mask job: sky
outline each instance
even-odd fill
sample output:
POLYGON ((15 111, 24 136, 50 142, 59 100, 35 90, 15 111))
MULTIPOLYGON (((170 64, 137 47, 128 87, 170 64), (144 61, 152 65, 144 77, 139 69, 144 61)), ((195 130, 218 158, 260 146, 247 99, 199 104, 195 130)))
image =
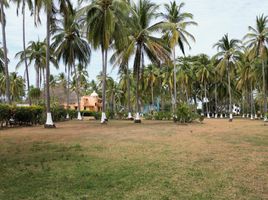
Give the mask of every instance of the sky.
MULTIPOLYGON (((191 43, 192 49, 187 51, 187 55, 193 55, 203 53, 207 54, 211 56, 217 52, 212 47, 224 34, 228 33, 230 38, 241 39, 247 33, 249 25, 254 26, 255 24, 256 16, 263 14, 268 15, 268 0, 260 0, 256 1, 248 0, 184 0, 185 4, 184 11, 192 13, 194 16, 194 20, 198 23, 198 27, 192 27, 187 30, 196 37, 196 43, 191 43)), ((17 16, 15 4, 11 4, 9 8, 6 11, 7 24, 6 29, 8 53, 8 56, 10 60, 9 66, 10 72, 15 71, 18 60, 14 58, 16 53, 22 50, 22 16, 17 16)), ((46 19, 44 15, 40 18, 43 22, 41 26, 35 27, 33 19, 28 11, 26 19, 26 38, 27 44, 29 41, 44 40, 46 31, 45 28, 46 19)), ((90 64, 87 66, 89 75, 89 79, 95 79, 101 68, 101 56, 100 51, 93 51, 90 64)), ((30 83, 35 84, 35 75, 33 66, 30 66, 30 83)), ((63 71, 65 67, 61 62, 60 66, 60 70, 55 70, 53 66, 51 66, 51 74, 57 74, 63 71)), ((117 70, 109 66, 107 71, 110 76, 116 78, 117 70)), ((170 1, 150 0, 160 5, 160 11, 163 11, 163 4, 170 1)), ((17 70, 20 75, 24 75, 24 67, 23 65, 17 70)), ((2 33, 0 39, 2 44, 2 33)))

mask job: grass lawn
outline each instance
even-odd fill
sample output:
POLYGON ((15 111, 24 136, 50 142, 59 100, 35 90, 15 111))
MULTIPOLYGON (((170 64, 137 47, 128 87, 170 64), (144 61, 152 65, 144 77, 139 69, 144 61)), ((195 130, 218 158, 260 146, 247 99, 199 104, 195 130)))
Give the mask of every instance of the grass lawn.
POLYGON ((268 126, 263 126, 262 121, 235 120, 231 123, 226 120, 205 120, 204 124, 179 125, 169 122, 145 121, 141 124, 125 121, 112 121, 107 125, 101 125, 95 121, 72 121, 57 124, 57 129, 45 129, 41 127, 17 128, 5 130, 0 130, 0 200, 43 200, 72 199, 79 200, 112 199, 116 200, 123 199, 159 199, 204 200, 233 199, 238 200, 250 199, 255 200, 268 199, 268 126))

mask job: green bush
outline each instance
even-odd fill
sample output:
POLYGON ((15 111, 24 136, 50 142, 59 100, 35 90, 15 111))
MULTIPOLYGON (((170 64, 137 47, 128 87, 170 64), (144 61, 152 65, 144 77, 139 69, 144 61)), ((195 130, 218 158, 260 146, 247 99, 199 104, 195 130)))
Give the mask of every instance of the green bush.
POLYGON ((94 116, 95 114, 95 112, 93 111, 81 111, 81 115, 84 116, 89 117, 90 116, 94 116))
POLYGON ((189 105, 185 103, 181 103, 183 104, 178 105, 176 113, 175 112, 174 122, 185 123, 190 123, 196 119, 200 118, 199 117, 199 114, 194 112, 194 109, 189 106, 189 105))
POLYGON ((96 112, 95 111, 94 116, 96 120, 100 120, 101 118, 101 112, 96 112))
POLYGON ((44 110, 44 108, 39 106, 23 106, 19 107, 2 104, 0 104, 0 119, 1 127, 3 127, 4 122, 7 127, 9 124, 16 125, 27 125, 40 124, 42 121, 44 110))
POLYGON ((53 106, 51 109, 52 118, 54 122, 62 121, 66 120, 67 112, 67 111, 64 107, 60 106, 53 106))
POLYGON ((28 125, 39 124, 41 123, 43 118, 44 108, 39 106, 31 106, 29 107, 24 106, 20 107, 13 107, 12 111, 13 115, 12 116, 15 121, 16 124, 23 125, 28 125))
POLYGON ((5 122, 6 126, 7 125, 9 120, 10 120, 12 113, 11 107, 9 105, 1 104, 0 105, 0 124, 2 128, 5 122))
POLYGON ((169 112, 159 111, 161 112, 157 112, 153 114, 154 119, 157 120, 170 120, 172 118, 172 114, 169 112))
POLYGON ((70 119, 73 119, 77 117, 78 112, 75 110, 71 110, 67 111, 69 114, 70 119))

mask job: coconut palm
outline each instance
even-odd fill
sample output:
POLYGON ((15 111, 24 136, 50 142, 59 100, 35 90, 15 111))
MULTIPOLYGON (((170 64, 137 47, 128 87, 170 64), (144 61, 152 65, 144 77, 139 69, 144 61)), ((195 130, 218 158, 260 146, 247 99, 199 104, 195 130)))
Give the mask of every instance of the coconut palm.
MULTIPOLYGON (((61 20, 60 23, 56 29, 55 32, 56 35, 53 37, 53 41, 52 47, 56 49, 55 54, 57 55, 58 61, 62 60, 66 67, 65 71, 67 71, 67 108, 69 108, 69 94, 70 86, 69 88, 70 78, 70 72, 75 70, 75 61, 77 61, 86 65, 90 62, 91 50, 89 45, 85 39, 82 36, 79 31, 80 28, 75 17, 76 11, 71 7, 67 13, 67 16, 65 16, 65 20, 61 20)), ((80 120, 82 119, 80 111, 80 107, 78 107, 78 119, 80 120)), ((69 112, 66 118, 69 119, 69 112)), ((77 93, 78 96, 78 92, 77 93)))
MULTIPOLYGON (((26 52, 26 46, 25 29, 25 8, 27 4, 29 10, 32 11, 33 3, 32 5, 32 0, 12 0, 13 2, 17 4, 17 16, 19 11, 20 6, 22 6, 22 22, 23 38, 23 42, 24 60, 27 83, 27 88, 29 94, 30 88, 29 73, 28 69, 28 65, 25 52, 26 52)), ((31 104, 31 99, 28 93, 28 98, 30 106, 31 104)))
MULTIPOLYGON (((22 77, 17 74, 17 72, 12 72, 9 77, 10 81, 10 93, 11 101, 17 101, 21 99, 21 97, 23 97, 25 93, 24 92, 24 81, 22 77)), ((0 87, 3 93, 3 89, 4 91, 6 87, 6 77, 5 75, 1 75, 0 78, 0 87)))
POLYGON ((5 78, 6 84, 5 83, 6 87, 5 92, 7 103, 9 104, 11 103, 10 94, 10 84, 9 73, 8 64, 7 49, 6 38, 6 34, 5 30, 6 26, 5 10, 5 7, 8 7, 8 4, 6 0, 1 0, 0 6, 0 12, 1 16, 0 16, 2 31, 3 48, 4 58, 4 65, 6 80, 5 78))
POLYGON ((221 76, 224 76, 224 73, 227 72, 228 83, 229 103, 229 121, 231 122, 233 118, 232 112, 232 108, 231 83, 231 71, 233 71, 235 67, 236 62, 239 57, 240 53, 238 49, 239 49, 239 45, 240 41, 235 39, 233 39, 229 40, 228 34, 225 34, 213 47, 217 48, 218 52, 215 56, 219 61, 217 68, 219 69, 221 76))
MULTIPOLYGON (((202 55, 199 55, 197 60, 195 64, 196 66, 196 72, 197 78, 203 87, 204 94, 204 98, 202 98, 202 110, 203 108, 203 104, 205 99, 206 106, 206 109, 207 117, 210 118, 208 107, 208 102, 207 90, 207 86, 212 75, 212 68, 210 60, 208 56, 204 54, 200 54, 202 55)), ((204 112, 201 113, 204 114, 204 112)))
MULTIPOLYGON (((49 84, 50 70, 50 52, 51 50, 50 45, 51 27, 52 23, 53 15, 57 10, 54 4, 55 2, 51 0, 34 0, 34 13, 35 21, 37 22, 41 22, 40 19, 40 12, 43 8, 44 9, 46 13, 46 111, 47 115, 46 120, 45 127, 55 127, 52 118, 50 106, 50 88, 49 84)), ((59 7, 58 11, 61 13, 67 13, 68 7, 71 3, 67 0, 58 0, 59 7)))
POLYGON ((151 62, 159 66, 161 61, 165 61, 169 60, 169 55, 170 55, 168 47, 165 46, 164 41, 160 38, 155 37, 154 34, 163 27, 161 23, 156 23, 152 24, 152 22, 157 16, 158 6, 148 0, 139 0, 137 4, 133 3, 131 6, 131 12, 128 23, 129 30, 130 34, 129 38, 130 42, 128 46, 127 51, 129 55, 134 55, 134 62, 133 66, 134 74, 136 77, 136 113, 135 122, 140 122, 140 82, 144 66, 144 57, 147 56, 151 62))
POLYGON ((157 83, 158 79, 158 78, 160 75, 160 73, 159 68, 152 64, 151 64, 147 66, 144 71, 145 83, 145 88, 148 88, 150 90, 151 96, 151 103, 153 109, 154 107, 155 98, 154 93, 154 89, 157 83))
POLYGON ((30 96, 33 101, 33 103, 38 104, 39 99, 40 101, 41 94, 41 90, 38 88, 31 87, 29 93, 30 96))
POLYGON ((254 28, 251 26, 249 26, 249 32, 245 37, 244 39, 247 39, 246 44, 248 44, 248 47, 251 48, 252 55, 261 59, 262 63, 262 76, 263 91, 264 106, 263 104, 264 112, 264 121, 268 120, 266 115, 267 111, 267 104, 266 83, 266 79, 265 75, 266 73, 265 69, 267 65, 267 55, 268 35, 268 16, 261 15, 261 16, 256 17, 256 27, 254 28))
POLYGON ((184 44, 188 45, 190 49, 189 39, 193 41, 195 41, 195 39, 193 35, 186 30, 188 26, 193 25, 197 25, 197 23, 193 21, 193 17, 192 13, 182 12, 182 8, 186 5, 184 3, 180 3, 178 6, 175 0, 169 4, 164 4, 165 9, 165 13, 162 13, 163 18, 170 27, 166 32, 168 40, 169 45, 173 52, 173 62, 174 74, 173 72, 174 78, 173 86, 174 92, 174 111, 176 110, 177 94, 177 89, 176 84, 177 86, 176 74, 177 76, 176 69, 176 46, 179 45, 179 47, 183 54, 185 54, 185 49, 184 44))
POLYGON ((103 77, 102 86, 102 112, 101 123, 106 123, 106 113, 105 115, 106 107, 106 84, 107 64, 108 50, 112 42, 119 42, 123 32, 121 28, 123 27, 123 13, 125 13, 127 8, 128 8, 126 0, 109 0, 111 1, 103 0, 94 0, 89 4, 84 7, 79 11, 81 18, 82 23, 84 27, 84 31, 86 32, 88 40, 92 43, 93 47, 96 49, 100 47, 102 54, 102 70, 103 74, 102 79, 103 77))
MULTIPOLYGON (((36 73, 36 75, 35 88, 39 88, 40 90, 41 83, 43 78, 41 77, 45 76, 44 71, 45 71, 46 59, 46 43, 44 42, 40 42, 39 40, 37 41, 30 41, 27 47, 25 53, 25 57, 24 55, 24 51, 21 51, 16 54, 15 57, 19 59, 19 61, 16 67, 17 68, 18 68, 23 64, 25 59, 28 61, 29 66, 32 65, 34 66, 36 73)), ((50 61, 57 69, 58 67, 57 60, 52 55, 53 49, 50 48, 51 53, 50 56, 50 61)))

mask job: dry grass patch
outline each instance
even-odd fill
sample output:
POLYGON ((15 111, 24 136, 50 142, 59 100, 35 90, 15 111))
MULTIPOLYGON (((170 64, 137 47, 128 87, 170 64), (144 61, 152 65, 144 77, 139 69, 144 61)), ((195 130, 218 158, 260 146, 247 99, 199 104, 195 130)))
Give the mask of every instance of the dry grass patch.
POLYGON ((13 129, 0 131, 0 199, 151 199, 268 199, 268 126, 264 126, 260 121, 235 120, 232 124, 225 120, 207 120, 202 124, 194 124, 186 126, 178 125, 170 122, 145 121, 141 124, 134 124, 128 121, 112 121, 107 125, 102 125, 94 121, 85 121, 81 122, 75 121, 57 124, 57 129, 48 130, 40 127, 13 129))

